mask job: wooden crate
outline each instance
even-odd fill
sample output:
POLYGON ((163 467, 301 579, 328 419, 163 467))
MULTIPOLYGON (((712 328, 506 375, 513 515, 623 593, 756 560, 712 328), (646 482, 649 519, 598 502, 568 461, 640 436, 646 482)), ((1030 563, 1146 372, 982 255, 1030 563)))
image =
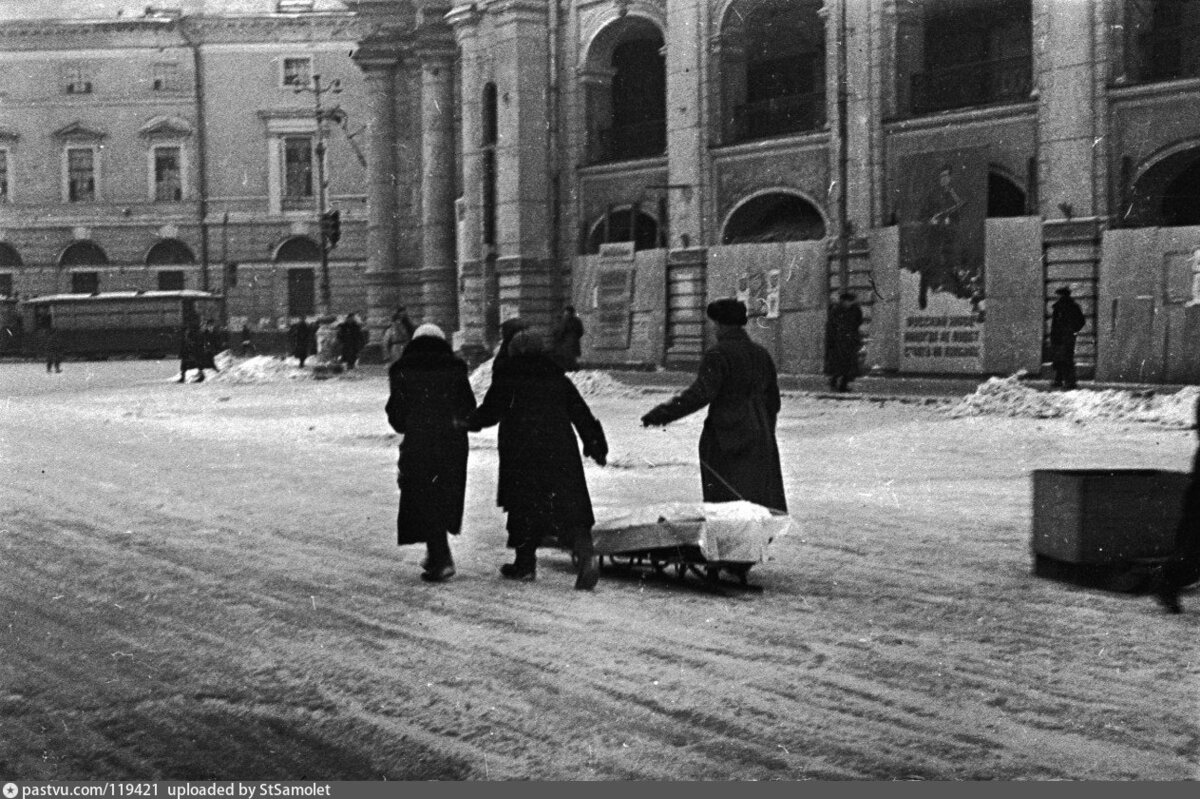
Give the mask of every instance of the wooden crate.
POLYGON ((1168 555, 1173 549, 1176 528, 1181 514, 1183 495, 1189 480, 1188 473, 1148 469, 1114 469, 1110 470, 1037 470, 1033 472, 1033 503, 1032 548, 1035 559, 1035 572, 1047 561, 1091 567, 1115 567, 1168 555))

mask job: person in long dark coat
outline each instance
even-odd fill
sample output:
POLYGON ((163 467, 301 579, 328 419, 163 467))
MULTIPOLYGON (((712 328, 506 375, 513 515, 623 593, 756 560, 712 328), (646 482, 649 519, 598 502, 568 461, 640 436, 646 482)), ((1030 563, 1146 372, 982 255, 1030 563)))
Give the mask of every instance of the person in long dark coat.
MULTIPOLYGON (((1181 590, 1200 579, 1200 445, 1198 445, 1194 458, 1189 484, 1185 490, 1182 515, 1177 528, 1173 553, 1163 565, 1159 583, 1154 592, 1158 601, 1168 613, 1182 613, 1182 608, 1179 598, 1181 590)), ((1200 400, 1196 407, 1196 421, 1195 428, 1200 438, 1200 400)))
POLYGON ((224 335, 216 326, 213 320, 207 319, 201 332, 201 368, 211 368, 215 372, 219 371, 215 362, 215 355, 225 349, 224 335))
POLYGON ((604 466, 608 450, 603 430, 574 385, 558 365, 545 354, 541 337, 531 331, 522 331, 509 342, 508 358, 495 369, 490 387, 481 405, 468 420, 472 431, 498 424, 499 482, 498 503, 507 513, 508 546, 516 550, 515 563, 503 565, 500 572, 507 578, 531 582, 536 576, 536 551, 543 536, 552 536, 573 547, 579 568, 575 588, 589 590, 595 587, 599 574, 591 533, 594 517, 576 435, 582 440, 584 454, 604 466))
POLYGON ((574 306, 568 304, 564 310, 563 315, 554 331, 553 357, 565 371, 576 371, 579 367, 578 361, 581 355, 581 340, 585 332, 584 325, 576 314, 574 306))
POLYGON ((341 358, 347 370, 355 368, 359 354, 364 344, 364 333, 355 312, 350 312, 337 329, 337 341, 340 348, 341 358))
POLYGON ((718 324, 717 343, 704 353, 697 378, 691 386, 670 400, 657 406, 641 417, 644 426, 662 426, 707 406, 708 410, 699 443, 703 501, 708 502, 749 501, 777 511, 787 511, 778 449, 775 434, 777 417, 781 406, 776 369, 769 352, 751 340, 744 329, 747 319, 746 305, 736 299, 720 299, 708 305, 707 316, 718 324))
POLYGON ((1055 373, 1053 386, 1074 389, 1077 385, 1075 358, 1076 335, 1087 324, 1081 307, 1071 296, 1070 288, 1065 286, 1055 290, 1060 299, 1053 303, 1049 336, 1052 363, 1055 373))
POLYGON ((401 494, 397 522, 398 545, 425 543, 427 550, 422 579, 441 583, 456 574, 448 536, 460 534, 464 506, 468 453, 467 418, 476 406, 465 363, 454 354, 439 327, 426 323, 417 328, 411 341, 389 371, 390 393, 385 412, 393 429, 404 436, 399 449, 399 485, 401 494))
POLYGON ((289 349, 292 355, 298 359, 300 368, 304 367, 305 360, 314 352, 313 341, 313 332, 302 316, 293 321, 288 330, 289 349))
POLYGON ((849 383, 860 375, 859 352, 862 342, 860 328, 863 322, 863 313, 853 292, 845 292, 840 295, 838 302, 831 305, 827 314, 826 329, 825 374, 829 377, 830 390, 845 392, 849 390, 849 383))
POLYGON ((203 333, 197 318, 192 318, 185 321, 181 329, 180 338, 180 375, 177 382, 182 383, 186 382, 188 370, 195 369, 199 372, 197 383, 205 380, 204 368, 203 333))

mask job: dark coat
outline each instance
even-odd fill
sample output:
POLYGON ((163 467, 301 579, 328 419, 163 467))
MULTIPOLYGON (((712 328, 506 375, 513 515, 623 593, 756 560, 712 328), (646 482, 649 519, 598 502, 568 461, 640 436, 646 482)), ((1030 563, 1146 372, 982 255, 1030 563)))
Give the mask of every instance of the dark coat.
POLYGON ((313 340, 314 332, 305 321, 301 320, 294 323, 289 327, 288 334, 289 347, 291 355, 298 358, 306 358, 314 352, 313 340))
POLYGON ((470 387, 466 363, 454 355, 449 345, 441 339, 423 336, 411 342, 389 370, 390 395, 386 405, 387 417, 393 429, 404 436, 399 452, 399 483, 401 494, 397 522, 398 544, 424 543, 431 533, 446 531, 453 534, 460 533, 464 505, 468 452, 468 437, 465 427, 455 425, 455 420, 464 421, 475 408, 475 398, 470 387))
POLYGON ((777 418, 781 405, 776 369, 769 352, 751 340, 743 328, 732 328, 720 334, 716 345, 704 353, 697 378, 691 386, 669 401, 654 408, 642 419, 646 424, 659 425, 668 423, 708 406, 708 410, 699 443, 703 498, 707 502, 724 502, 742 499, 779 511, 787 509, 775 432, 777 418))
POLYGON ((860 375, 859 354, 862 342, 860 328, 863 322, 863 311, 857 303, 845 306, 838 302, 830 306, 826 323, 826 343, 824 371, 825 375, 853 378, 860 375))
POLYGON ((205 368, 216 368, 215 361, 215 355, 225 349, 225 337, 222 331, 214 327, 210 329, 206 328, 201 331, 201 365, 205 368))
POLYGON ((180 339, 180 350, 181 370, 186 371, 190 369, 204 369, 203 332, 199 326, 186 324, 181 328, 180 339))
POLYGON ((476 430, 499 424, 498 446, 499 456, 498 504, 510 513, 510 547, 521 543, 511 523, 514 516, 538 520, 543 534, 560 535, 594 525, 594 517, 575 432, 583 442, 584 454, 603 462, 608 450, 602 429, 572 382, 554 362, 544 354, 524 354, 510 357, 495 368, 491 385, 481 405, 470 418, 471 429, 476 430))
POLYGON ((1086 321, 1081 308, 1077 302, 1069 296, 1061 296, 1052 306, 1052 312, 1049 337, 1051 348, 1060 348, 1069 347, 1073 354, 1077 334, 1085 325, 1086 321))

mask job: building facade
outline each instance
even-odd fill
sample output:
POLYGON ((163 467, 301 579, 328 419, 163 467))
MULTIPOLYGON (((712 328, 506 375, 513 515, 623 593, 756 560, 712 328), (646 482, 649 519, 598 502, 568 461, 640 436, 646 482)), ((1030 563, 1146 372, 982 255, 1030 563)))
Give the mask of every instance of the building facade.
MULTIPOLYGON (((826 304, 840 290, 854 290, 868 308, 867 366, 911 372, 1007 373, 1042 368, 1050 300, 1068 286, 1089 317, 1077 350, 1084 368, 1107 380, 1199 380, 1200 220, 1200 55, 1194 44, 1200 12, 1197 0, 667 0, 478 0, 451 4, 417 3, 418 24, 376 36, 372 48, 403 53, 389 85, 425 120, 421 158, 441 157, 444 168, 422 165, 422 197, 426 270, 456 260, 459 345, 483 350, 494 342, 499 319, 516 314, 548 327, 563 304, 573 302, 589 326, 584 360, 612 364, 694 363, 705 342, 704 303, 715 296, 738 294, 751 304, 751 333, 769 346, 785 371, 820 371, 826 304), (453 93, 458 106, 454 149, 429 113, 453 93), (435 78, 444 65, 454 58, 456 79, 435 78), (449 238, 450 192, 454 193, 455 240, 449 238)), ((399 4, 361 3, 382 17, 399 4)), ((424 284, 415 267, 402 279, 424 284)))
POLYGON ((0 293, 28 297, 55 293, 165 289, 201 289, 225 294, 229 326, 276 337, 291 317, 366 310, 365 272, 367 228, 365 147, 367 116, 363 75, 349 56, 364 35, 353 12, 342 3, 266 2, 204 3, 202 9, 141 7, 134 13, 99 1, 81 17, 0 20, 0 293), (322 268, 321 207, 339 211, 340 236, 322 268), (319 123, 313 77, 320 76, 323 113, 319 123))

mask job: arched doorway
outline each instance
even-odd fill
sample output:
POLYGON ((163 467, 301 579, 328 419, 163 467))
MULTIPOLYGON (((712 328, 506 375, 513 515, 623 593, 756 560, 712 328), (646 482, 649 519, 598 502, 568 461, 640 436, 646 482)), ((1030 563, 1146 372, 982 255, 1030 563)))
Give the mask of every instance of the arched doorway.
POLYGON ((585 101, 589 163, 599 163, 660 156, 666 150, 666 77, 663 33, 654 21, 630 13, 607 25, 591 42, 582 76, 585 101))
MULTIPOLYGON (((314 267, 302 266, 288 266, 287 274, 288 315, 293 316, 308 317, 315 313, 316 306, 315 297, 316 276, 314 267)), ((321 256, 320 246, 314 240, 298 235, 283 242, 276 251, 274 259, 276 263, 284 264, 320 262, 321 256)))
POLYGON ((816 240, 824 238, 827 230, 824 218, 816 207, 801 196, 784 192, 771 192, 751 198, 736 208, 725 223, 722 239, 722 244, 737 244, 816 240))
POLYGON ((727 8, 721 26, 720 46, 722 139, 726 144, 783 135, 821 128, 826 122, 825 82, 825 25, 820 13, 822 0, 734 0, 727 8))

